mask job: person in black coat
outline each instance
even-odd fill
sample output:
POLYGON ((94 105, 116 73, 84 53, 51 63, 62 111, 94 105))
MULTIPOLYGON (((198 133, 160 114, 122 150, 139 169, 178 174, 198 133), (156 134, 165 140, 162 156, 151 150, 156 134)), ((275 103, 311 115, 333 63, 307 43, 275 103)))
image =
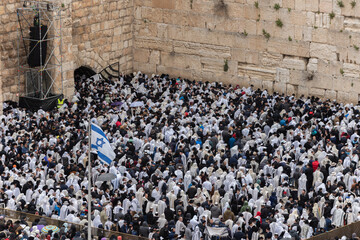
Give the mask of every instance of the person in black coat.
POLYGON ((149 211, 146 216, 147 216, 147 221, 150 226, 152 226, 156 224, 156 219, 154 215, 153 214, 153 208, 151 207, 149 211))
POLYGON ((148 226, 147 222, 143 222, 141 226, 140 225, 139 234, 140 236, 148 238, 147 237, 149 236, 150 230, 149 226, 148 226))
POLYGON ((306 186, 307 188, 307 192, 309 192, 312 186, 313 180, 313 169, 311 163, 309 163, 306 168, 305 170, 305 174, 307 178, 306 186))
POLYGON ((174 213, 170 208, 170 206, 167 206, 164 213, 165 215, 165 217, 168 222, 174 219, 174 213))

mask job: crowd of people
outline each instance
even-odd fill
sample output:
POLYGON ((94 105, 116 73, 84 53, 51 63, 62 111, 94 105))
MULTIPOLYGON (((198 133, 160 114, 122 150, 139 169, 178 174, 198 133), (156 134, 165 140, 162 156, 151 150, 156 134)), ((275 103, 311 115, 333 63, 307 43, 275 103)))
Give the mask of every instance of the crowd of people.
POLYGON ((304 239, 360 220, 360 171, 358 167, 360 150, 359 138, 360 116, 359 106, 340 104, 335 101, 271 94, 265 90, 213 83, 193 81, 161 75, 147 76, 141 72, 106 80, 97 75, 90 78, 76 77, 74 98, 65 100, 64 104, 53 110, 32 112, 17 107, 15 103, 5 103, 0 121, 0 200, 7 209, 70 222, 60 226, 62 231, 44 236, 33 228, 38 222, 28 223, 24 220, 0 222, 0 238, 19 239, 86 239, 86 231, 77 231, 72 223, 87 226, 87 195, 92 194, 92 227, 155 239, 173 240, 228 239, 270 240, 281 239, 304 239), (88 160, 89 141, 88 126, 91 121, 103 129, 117 157, 110 165, 101 163, 94 152, 88 160), (88 192, 87 166, 89 159, 92 167, 92 190, 88 192), (113 173, 117 177, 110 181, 101 182, 96 180, 103 173, 113 173))

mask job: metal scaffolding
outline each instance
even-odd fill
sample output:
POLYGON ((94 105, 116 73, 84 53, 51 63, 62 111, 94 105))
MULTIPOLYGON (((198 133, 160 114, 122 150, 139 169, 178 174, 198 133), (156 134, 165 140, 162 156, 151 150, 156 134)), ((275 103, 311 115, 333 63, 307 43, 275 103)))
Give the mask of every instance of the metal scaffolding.
POLYGON ((32 1, 22 0, 22 7, 17 9, 18 29, 18 73, 19 95, 43 100, 52 97, 56 94, 63 94, 63 81, 62 58, 62 31, 61 18, 62 6, 54 0, 32 1), (25 82, 25 90, 21 90, 21 82, 25 82))

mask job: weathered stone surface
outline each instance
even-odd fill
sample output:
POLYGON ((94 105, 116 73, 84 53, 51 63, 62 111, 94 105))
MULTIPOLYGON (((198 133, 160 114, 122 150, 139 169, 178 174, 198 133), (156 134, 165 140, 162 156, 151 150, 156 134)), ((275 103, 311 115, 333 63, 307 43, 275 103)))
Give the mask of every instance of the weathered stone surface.
POLYGON ((337 97, 337 92, 333 90, 326 90, 325 93, 324 98, 327 99, 331 100, 331 101, 336 99, 337 97))
POLYGON ((316 58, 310 58, 307 66, 307 70, 310 72, 315 72, 317 71, 318 59, 316 58))
POLYGON ((288 69, 284 68, 277 68, 276 71, 276 82, 287 83, 289 82, 290 78, 290 73, 288 69))
POLYGON ((344 63, 343 66, 344 76, 347 77, 352 77, 354 78, 359 77, 360 71, 360 66, 356 64, 346 63, 344 63))
POLYGON ((303 58, 296 57, 290 56, 285 56, 281 64, 281 67, 296 70, 306 70, 307 63, 305 59, 303 58))
POLYGON ((320 12, 328 13, 332 12, 333 8, 332 0, 320 0, 319 7, 320 12))
POLYGON ((337 59, 336 50, 336 46, 335 46, 328 44, 312 43, 314 42, 310 43, 310 57, 320 58, 325 60, 336 61, 337 59))
POLYGON ((324 98, 325 94, 325 89, 313 88, 311 88, 309 92, 312 96, 318 97, 320 98, 324 98))
MULTIPOLYGON (((340 9, 335 0, 261 0, 257 9, 254 4, 256 0, 225 0, 223 9, 215 9, 215 1, 161 0, 121 0, 117 1, 111 0, 60 0, 65 6, 63 12, 63 68, 65 95, 70 97, 73 92, 73 71, 78 67, 84 65, 99 71, 111 63, 120 62, 121 71, 125 73, 140 70, 150 74, 154 72, 205 80, 241 84, 245 86, 252 84, 256 86, 289 94, 304 95, 312 94, 326 98, 337 98, 349 101, 357 100, 360 84, 357 79, 360 73, 360 55, 357 49, 360 45, 360 8, 356 7, 352 9, 349 3, 345 1, 345 7, 340 9), (225 73, 223 69, 225 59, 228 60, 229 70, 225 73), (276 25, 278 18, 283 24, 282 28, 276 25), (281 6, 279 10, 274 9, 275 2, 281 6), (335 12, 335 18, 330 19, 330 12, 335 12), (267 39, 264 35, 264 31, 269 34, 267 39), (342 76, 340 69, 344 72, 342 76)), ((17 87, 17 20, 16 9, 20 6, 19 2, 12 0, 2 0, 0 4, 0 57, 0 100, 16 99, 17 89, 24 90, 24 85, 17 87)), ((25 49, 21 49, 21 57, 25 55, 25 49)), ((61 85, 58 79, 55 85, 61 85)), ((22 77, 21 84, 26 81, 22 77)))

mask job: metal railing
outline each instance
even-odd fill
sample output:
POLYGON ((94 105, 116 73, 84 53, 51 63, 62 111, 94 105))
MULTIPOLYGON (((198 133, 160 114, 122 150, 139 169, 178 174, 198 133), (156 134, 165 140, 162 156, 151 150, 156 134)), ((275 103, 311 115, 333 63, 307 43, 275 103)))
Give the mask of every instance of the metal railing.
MULTIPOLYGON (((25 221, 31 226, 31 223, 35 222, 36 219, 43 219, 46 221, 46 225, 54 225, 60 228, 62 227, 64 223, 68 223, 69 230, 71 226, 75 226, 76 230, 77 231, 86 233, 83 230, 87 227, 86 226, 65 221, 54 219, 44 216, 37 215, 24 212, 20 212, 2 208, 0 208, 0 215, 4 215, 6 219, 7 218, 10 218, 16 220, 20 220, 20 219, 25 217, 25 221)), ((107 230, 103 229, 97 228, 92 227, 92 234, 93 238, 100 240, 98 237, 101 236, 108 238, 114 236, 116 237, 121 236, 123 240, 147 240, 148 238, 138 236, 134 235, 126 234, 120 232, 107 230)))

